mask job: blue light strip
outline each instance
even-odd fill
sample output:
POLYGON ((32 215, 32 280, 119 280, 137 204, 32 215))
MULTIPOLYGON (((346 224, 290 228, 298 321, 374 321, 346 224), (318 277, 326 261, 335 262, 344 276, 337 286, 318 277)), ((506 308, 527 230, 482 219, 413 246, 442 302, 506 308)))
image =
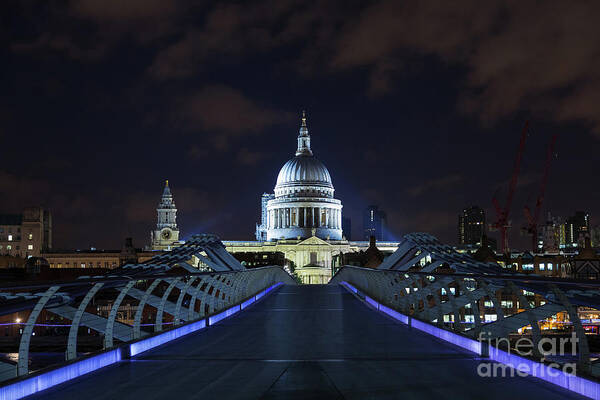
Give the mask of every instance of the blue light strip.
POLYGON ((236 313, 241 310, 241 309, 240 305, 237 305, 217 314, 213 315, 214 316, 209 317, 208 322, 209 320, 209 325, 213 325, 222 320, 236 313))
POLYGON ((121 349, 114 349, 58 368, 8 385, 0 388, 0 400, 9 400, 18 399, 41 391, 51 387, 81 376, 109 365, 117 363, 121 360, 121 349))
POLYGON ((600 399, 600 384, 562 371, 547 365, 518 356, 490 346, 490 359, 509 366, 552 384, 559 386, 573 392, 595 399, 600 399))
MULTIPOLYGON (((409 317, 381 304, 370 297, 365 295, 365 301, 374 308, 405 324, 410 324, 414 328, 429 334, 445 341, 453 344, 462 348, 480 355, 482 354, 481 345, 479 341, 468 338, 423 322, 415 319, 409 319, 409 317)), ((345 281, 341 284, 354 293, 358 293, 358 289, 345 281)))
POLYGON ((209 318, 209 325, 213 325, 226 318, 246 308, 255 302, 283 284, 284 283, 280 282, 269 287, 258 293, 254 296, 239 305, 234 306, 210 317, 209 318))
MULTIPOLYGON (((104 367, 120 362, 122 358, 122 351, 120 347, 69 364, 28 378, 0 387, 0 400, 14 400, 31 395, 54 386, 68 381, 104 367)), ((206 327, 207 319, 202 319, 142 340, 129 344, 129 353, 131 357, 206 327)), ((252 304, 265 295, 284 283, 280 282, 271 286, 243 303, 239 304, 209 318, 210 325, 236 313, 252 304)))
POLYGON ((199 330, 211 325, 213 325, 226 318, 235 314, 256 301, 256 300, 277 287, 281 286, 284 283, 277 283, 264 290, 258 294, 242 303, 229 308, 217 314, 211 316, 207 319, 203 319, 199 321, 181 326, 181 327, 167 331, 161 334, 150 337, 130 344, 130 356, 132 357, 146 351, 169 342, 178 338, 199 330))
POLYGON ((412 327, 429 334, 440 339, 477 354, 478 355, 482 354, 481 342, 471 339, 437 327, 433 325, 414 319, 412 319, 411 324, 412 327))
POLYGON ((365 301, 376 309, 378 310, 379 308, 379 303, 373 299, 368 296, 365 296, 365 301))
POLYGON ((403 323, 408 325, 409 323, 409 317, 381 304, 379 304, 379 311, 380 311, 398 320, 403 323))
POLYGON ((206 320, 202 318, 202 320, 188 324, 182 326, 148 338, 147 339, 143 339, 131 344, 129 349, 131 357, 181 337, 193 332, 197 331, 206 327, 206 320))
MULTIPOLYGON (((489 346, 489 359, 506 365, 552 384, 559 386, 573 392, 595 399, 600 399, 600 383, 588 380, 584 378, 569 374, 545 364, 518 356, 493 347, 489 346)), ((410 325, 414 328, 482 356, 482 347, 479 341, 465 337, 427 323, 414 319, 410 319, 410 325)), ((366 295, 364 300, 378 310, 405 324, 409 324, 409 317, 381 304, 366 295)), ((358 289, 344 281, 340 284, 351 292, 358 294, 358 289)))
POLYGON ((244 309, 246 308, 255 302, 255 298, 253 297, 251 297, 251 298, 247 300, 241 304, 241 308, 244 309))

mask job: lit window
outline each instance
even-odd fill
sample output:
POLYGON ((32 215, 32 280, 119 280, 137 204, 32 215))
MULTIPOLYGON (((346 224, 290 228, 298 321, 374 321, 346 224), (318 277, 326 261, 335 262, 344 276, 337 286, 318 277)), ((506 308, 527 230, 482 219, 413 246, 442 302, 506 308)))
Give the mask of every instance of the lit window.
POLYGON ((523 264, 522 267, 523 270, 533 270, 534 268, 534 264, 523 264))
POLYGON ((548 263, 547 266, 547 270, 552 271, 553 267, 553 264, 552 263, 548 263))
POLYGON ((8 237, 8 241, 12 241, 13 239, 13 235, 9 234, 8 237))
POLYGON ((29 233, 28 238, 30 240, 34 239, 33 238, 33 234, 31 233, 29 233))
POLYGON ((31 244, 28 245, 28 250, 33 250, 33 245, 31 244))
POLYGON ((545 270, 545 263, 540 263, 539 266, 539 270, 541 271, 545 270))

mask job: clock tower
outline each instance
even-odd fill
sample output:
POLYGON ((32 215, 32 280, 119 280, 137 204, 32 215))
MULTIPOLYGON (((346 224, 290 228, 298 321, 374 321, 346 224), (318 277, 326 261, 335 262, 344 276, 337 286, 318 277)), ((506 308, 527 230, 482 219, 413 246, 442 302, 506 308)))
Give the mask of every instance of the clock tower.
POLYGON ((157 225, 155 230, 151 232, 151 246, 153 250, 170 250, 174 244, 178 244, 179 236, 179 230, 176 223, 176 215, 177 209, 170 189, 168 180, 166 180, 162 196, 157 208, 157 225))

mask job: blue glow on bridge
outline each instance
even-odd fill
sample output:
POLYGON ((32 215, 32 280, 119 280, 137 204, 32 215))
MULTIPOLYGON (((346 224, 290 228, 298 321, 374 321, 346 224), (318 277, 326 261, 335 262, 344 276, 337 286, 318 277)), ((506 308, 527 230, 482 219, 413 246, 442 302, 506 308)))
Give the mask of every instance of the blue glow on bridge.
POLYGON ((148 338, 135 342, 130 345, 130 356, 132 357, 146 351, 191 333, 197 331, 206 327, 206 320, 202 318, 202 320, 188 324, 182 326, 148 338))
POLYGON ((209 325, 213 325, 226 318, 233 315, 241 310, 240 304, 236 306, 232 307, 224 311, 209 317, 209 325))
MULTIPOLYGON (((508 366, 516 370, 579 394, 595 399, 600 399, 600 383, 585 379, 545 364, 518 356, 490 346, 489 351, 489 359, 508 366)), ((381 304, 365 294, 364 300, 374 308, 409 326, 481 356, 483 356, 482 345, 479 341, 459 335, 449 331, 407 316, 381 304)), ((361 293, 358 289, 347 282, 343 281, 339 283, 348 290, 356 294, 361 293)))
MULTIPOLYGON (((79 360, 58 368, 36 374, 0 388, 0 400, 13 400, 28 396, 102 368, 123 361, 122 348, 116 348, 90 357, 79 360)), ((212 325, 246 308, 270 292, 284 284, 280 282, 269 287, 244 302, 212 316, 207 319, 198 320, 129 344, 129 352, 130 358, 189 334, 204 329, 207 325, 212 325)))
POLYGON ((17 399, 28 396, 54 386, 76 378, 102 368, 122 361, 121 349, 115 349, 87 358, 83 359, 53 370, 39 374, 0 388, 0 400, 8 400, 17 399))

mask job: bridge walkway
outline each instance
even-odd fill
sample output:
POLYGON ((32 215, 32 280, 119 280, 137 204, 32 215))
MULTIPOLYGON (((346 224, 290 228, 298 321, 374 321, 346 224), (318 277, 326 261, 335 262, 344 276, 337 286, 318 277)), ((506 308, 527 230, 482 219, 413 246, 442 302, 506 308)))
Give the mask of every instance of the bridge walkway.
POLYGON ((413 330, 369 309, 340 286, 304 285, 283 287, 260 303, 233 317, 207 329, 141 355, 128 362, 93 373, 40 393, 30 398, 43 399, 228 399, 502 399, 554 400, 583 398, 537 379, 520 377, 486 378, 477 376, 477 366, 480 361, 475 355, 413 330))

